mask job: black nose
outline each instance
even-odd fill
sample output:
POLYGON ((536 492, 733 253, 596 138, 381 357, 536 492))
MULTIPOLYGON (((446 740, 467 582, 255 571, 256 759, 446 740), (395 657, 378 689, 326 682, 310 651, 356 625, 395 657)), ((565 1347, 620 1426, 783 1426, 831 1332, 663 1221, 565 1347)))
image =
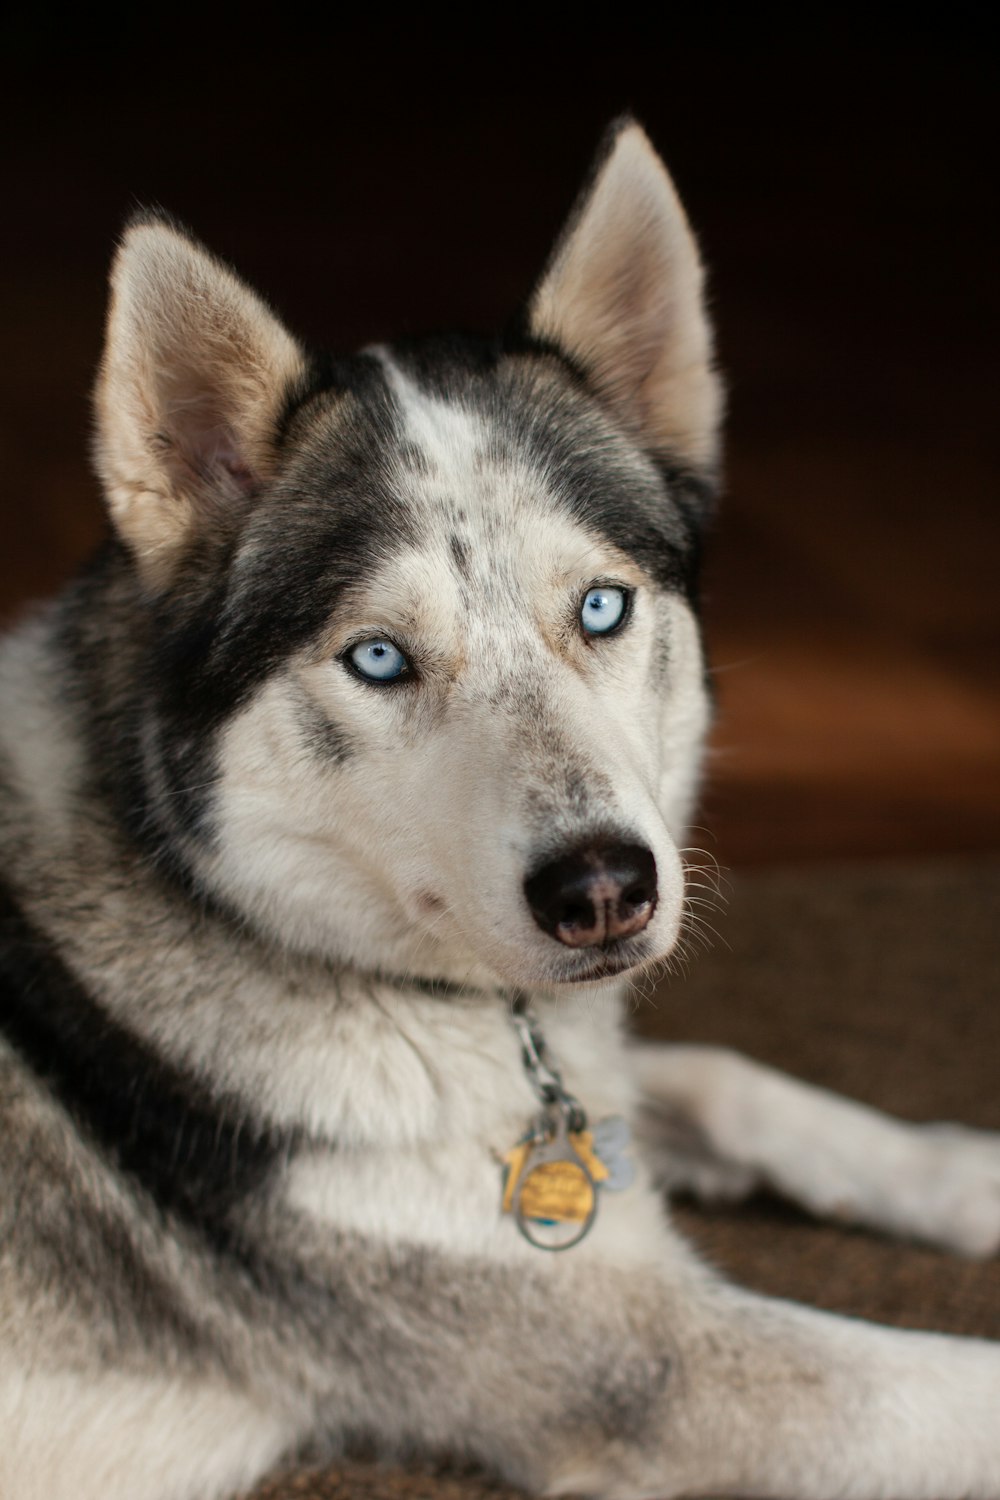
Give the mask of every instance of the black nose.
POLYGON ((547 864, 524 881, 525 894, 536 923, 548 934, 571 948, 602 946, 613 940, 632 936, 643 930, 654 913, 657 896, 656 863, 650 850, 641 845, 618 843, 597 843, 582 846, 547 864))

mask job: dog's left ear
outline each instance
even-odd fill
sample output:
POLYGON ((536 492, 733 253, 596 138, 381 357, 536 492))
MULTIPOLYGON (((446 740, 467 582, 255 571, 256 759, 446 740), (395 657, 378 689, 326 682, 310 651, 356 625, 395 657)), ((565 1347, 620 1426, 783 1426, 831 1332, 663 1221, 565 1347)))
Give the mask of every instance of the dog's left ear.
POLYGON ((695 240, 670 177, 640 125, 629 119, 612 127, 590 184, 584 191, 528 307, 530 333, 561 348, 580 365, 598 394, 642 445, 660 457, 703 471, 713 469, 717 456, 723 391, 712 362, 712 336, 703 298, 703 274, 695 240))
POLYGON ((185 550, 210 532, 225 535, 274 468, 279 417, 304 368, 303 350, 271 311, 234 273, 168 219, 149 214, 131 222, 114 262, 104 356, 96 391, 96 465, 105 486, 112 521, 131 552, 145 581, 156 589, 167 587, 185 550))

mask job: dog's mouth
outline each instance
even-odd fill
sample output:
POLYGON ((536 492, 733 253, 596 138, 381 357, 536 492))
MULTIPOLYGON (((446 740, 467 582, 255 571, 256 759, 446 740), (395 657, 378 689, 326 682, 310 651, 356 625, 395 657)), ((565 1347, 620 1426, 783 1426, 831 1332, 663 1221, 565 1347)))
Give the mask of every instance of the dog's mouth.
POLYGON ((610 943, 596 951, 592 949, 580 954, 577 962, 566 965, 563 971, 550 976, 550 982, 569 984, 592 983, 619 977, 640 968, 654 956, 649 943, 637 943, 633 940, 623 939, 610 943))

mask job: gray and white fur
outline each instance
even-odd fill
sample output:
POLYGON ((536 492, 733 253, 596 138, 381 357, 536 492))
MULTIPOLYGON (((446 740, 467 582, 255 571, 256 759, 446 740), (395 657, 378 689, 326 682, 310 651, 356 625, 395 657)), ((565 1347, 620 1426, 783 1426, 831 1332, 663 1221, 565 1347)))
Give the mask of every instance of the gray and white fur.
POLYGON ((425 339, 335 360, 310 354, 231 272, 162 216, 134 221, 119 248, 97 404, 96 456, 111 519, 106 544, 65 596, 27 619, 3 645, 0 1106, 0 1495, 9 1500, 220 1500, 298 1453, 332 1453, 359 1436, 386 1450, 465 1453, 537 1493, 630 1497, 734 1493, 804 1500, 1000 1496, 1000 1348, 984 1342, 891 1331, 741 1292, 701 1265, 671 1227, 661 1188, 679 1183, 734 1196, 764 1181, 812 1209, 976 1255, 1000 1245, 1000 1142, 972 1131, 903 1125, 717 1050, 639 1047, 622 1030, 625 987, 667 963, 685 931, 684 831, 693 804, 709 710, 696 610, 699 543, 715 486, 721 402, 696 246, 667 173, 638 125, 618 124, 524 314, 500 340, 425 339), (567 1085, 593 1119, 626 1115, 644 1145, 632 1187, 606 1196, 588 1238, 560 1255, 539 1252, 500 1210, 500 1164, 538 1108, 510 1016, 514 996, 528 997, 567 1085), (588 623, 608 607, 622 613, 608 630, 588 623))

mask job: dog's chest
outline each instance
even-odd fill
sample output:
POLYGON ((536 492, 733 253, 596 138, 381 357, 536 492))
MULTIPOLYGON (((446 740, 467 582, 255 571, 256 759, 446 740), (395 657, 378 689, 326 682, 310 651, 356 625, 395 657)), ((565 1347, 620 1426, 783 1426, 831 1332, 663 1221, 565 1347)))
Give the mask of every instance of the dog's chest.
MULTIPOLYGON (((505 1258, 532 1250, 519 1237, 509 1215, 501 1212, 504 1158, 525 1134, 540 1107, 506 1006, 448 1008, 444 1001, 387 999, 396 1025, 386 1034, 386 1012, 381 1007, 367 1046, 383 1054, 366 1053, 359 1023, 355 1068, 382 1079, 379 1091, 364 1090, 365 1109, 334 1147, 314 1146, 296 1156, 285 1181, 287 1206, 340 1231, 357 1233, 383 1241, 429 1245, 446 1250, 505 1258)), ((566 1088, 580 1101, 592 1123, 614 1116, 632 1117, 634 1089, 617 999, 592 1002, 577 997, 537 1007, 551 1057, 558 1062, 566 1088)), ((635 1188, 617 1195, 609 1212, 619 1227, 634 1215, 628 1203, 643 1196, 641 1172, 635 1188)))

